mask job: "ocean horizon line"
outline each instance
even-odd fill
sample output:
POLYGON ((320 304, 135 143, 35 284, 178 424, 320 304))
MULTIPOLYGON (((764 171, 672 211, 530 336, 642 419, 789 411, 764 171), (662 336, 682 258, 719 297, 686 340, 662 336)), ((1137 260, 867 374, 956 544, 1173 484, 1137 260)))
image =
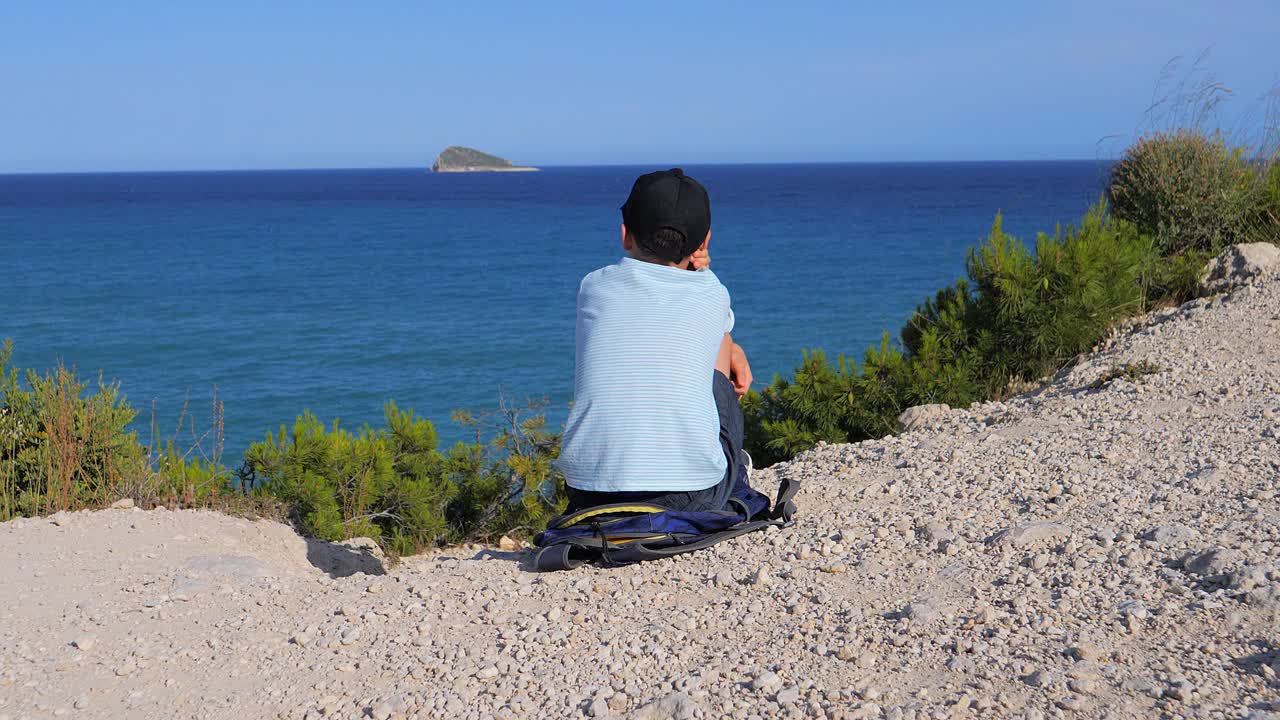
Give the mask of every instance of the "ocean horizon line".
MULTIPOLYGON (((947 160, 859 160, 803 161, 719 162, 684 162, 561 164, 543 164, 530 166, 542 170, 677 167, 791 167, 814 166, 898 166, 952 165, 957 166, 992 165, 1022 165, 1080 163, 1113 163, 1119 158, 1098 158, 947 160)), ((129 175, 164 175, 331 172, 416 171, 432 175, 429 165, 418 166, 370 165, 369 166, 200 168, 114 170, 68 170, 0 172, 0 178, 31 177, 129 175)), ((478 171, 470 173, 451 173, 457 175, 503 174, 478 171)))

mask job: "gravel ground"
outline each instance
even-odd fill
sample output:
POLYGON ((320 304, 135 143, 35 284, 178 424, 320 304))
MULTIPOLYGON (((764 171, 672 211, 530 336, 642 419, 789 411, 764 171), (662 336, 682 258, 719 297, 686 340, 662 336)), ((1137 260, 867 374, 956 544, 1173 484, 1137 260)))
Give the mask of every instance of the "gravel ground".
POLYGON ((546 575, 529 573, 521 552, 458 548, 408 559, 387 575, 347 574, 373 563, 359 549, 306 541, 284 526, 200 512, 107 510, 0 524, 0 718, 410 718, 639 717, 1029 718, 1280 717, 1280 281, 1264 277, 1232 293, 1148 316, 1117 335, 1089 359, 1029 396, 916 418, 919 429, 879 441, 822 447, 755 475, 757 487, 771 487, 778 473, 802 479, 801 515, 794 527, 740 538, 694 556, 622 569, 587 569, 546 575), (1115 368, 1146 361, 1154 372, 1105 381, 1115 368))

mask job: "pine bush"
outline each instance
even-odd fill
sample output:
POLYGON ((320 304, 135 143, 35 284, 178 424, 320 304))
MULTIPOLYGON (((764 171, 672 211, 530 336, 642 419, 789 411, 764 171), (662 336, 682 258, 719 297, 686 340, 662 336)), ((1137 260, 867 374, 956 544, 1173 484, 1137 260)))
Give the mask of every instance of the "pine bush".
POLYGON ((901 331, 902 351, 890 345, 887 333, 879 345, 868 349, 860 367, 840 355, 832 366, 822 351, 807 351, 791 379, 776 377, 771 385, 744 398, 748 450, 764 464, 785 460, 821 441, 846 442, 879 437, 896 431, 898 414, 910 406, 933 403, 961 406, 1007 393, 1008 388, 1042 377, 1093 346, 1115 320, 1144 310, 1156 262, 1153 243, 1131 224, 1109 217, 1104 203, 1097 204, 1077 228, 1039 235, 1033 249, 1005 232, 998 214, 988 238, 967 257, 967 276, 920 304, 901 331))
POLYGON ((967 273, 972 284, 971 342, 977 358, 982 358, 980 390, 987 394, 998 394, 1010 381, 1034 380, 1057 369, 1067 360, 1092 348, 1115 320, 1144 311, 1146 298, 1145 281, 1153 262, 1151 244, 1130 224, 1107 217, 1105 205, 1099 202, 1084 218, 1079 229, 1058 230, 1053 237, 1040 233, 1033 252, 1015 238, 1004 233, 999 215, 986 242, 968 254, 967 273))
POLYGON ((564 505, 563 481, 550 467, 559 450, 558 437, 544 430, 541 416, 519 419, 489 444, 458 444, 445 454, 437 449, 438 438, 433 423, 389 402, 384 409, 386 428, 362 427, 356 434, 341 428, 336 420, 329 430, 309 411, 297 418, 291 430, 284 429, 249 448, 239 475, 254 493, 278 498, 290 508, 295 521, 304 533, 321 539, 339 540, 360 536, 374 537, 389 553, 406 554, 428 547, 536 528, 564 505))

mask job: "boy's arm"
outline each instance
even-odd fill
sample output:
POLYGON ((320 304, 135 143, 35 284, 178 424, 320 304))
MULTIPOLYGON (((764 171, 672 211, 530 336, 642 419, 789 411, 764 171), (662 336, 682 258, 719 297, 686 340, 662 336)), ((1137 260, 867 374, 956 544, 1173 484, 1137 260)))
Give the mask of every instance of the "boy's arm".
POLYGON ((735 387, 735 391, 739 396, 743 396, 749 391, 753 378, 749 364, 743 348, 735 343, 733 345, 730 364, 730 378, 735 387))
POLYGON ((733 384, 736 394, 741 396, 747 393, 752 383, 752 373, 744 351, 740 346, 733 342, 730 333, 726 332, 723 337, 719 355, 717 359, 716 369, 725 374, 733 384))

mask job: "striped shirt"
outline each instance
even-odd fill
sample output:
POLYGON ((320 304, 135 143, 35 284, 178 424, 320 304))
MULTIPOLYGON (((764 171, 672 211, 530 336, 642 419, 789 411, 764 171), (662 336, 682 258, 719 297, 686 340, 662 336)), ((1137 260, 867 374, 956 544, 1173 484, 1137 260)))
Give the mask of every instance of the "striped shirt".
POLYGON ((574 397, 558 462, 569 486, 582 490, 602 492, 645 491, 694 491, 710 487, 721 481, 728 467, 719 439, 719 418, 712 392, 713 371, 724 334, 731 331, 734 321, 728 292, 708 268, 697 272, 628 258, 588 274, 580 284, 577 307, 574 397))

